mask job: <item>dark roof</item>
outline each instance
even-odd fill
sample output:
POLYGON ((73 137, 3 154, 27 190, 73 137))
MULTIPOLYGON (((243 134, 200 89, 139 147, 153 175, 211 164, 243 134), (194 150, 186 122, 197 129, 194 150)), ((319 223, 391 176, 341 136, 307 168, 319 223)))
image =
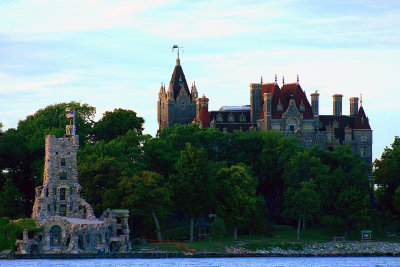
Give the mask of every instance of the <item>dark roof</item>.
POLYGON ((371 129, 369 123, 369 121, 365 114, 363 107, 361 106, 359 110, 358 111, 357 116, 356 116, 353 128, 356 129, 371 129))
POLYGON ((242 106, 223 106, 218 110, 221 111, 250 111, 251 109, 249 105, 244 105, 242 106))
POLYGON ((263 97, 264 93, 272 93, 272 104, 271 115, 273 119, 278 119, 282 118, 282 114, 285 112, 289 105, 290 100, 292 97, 295 101, 296 106, 299 111, 303 116, 304 119, 313 119, 313 115, 311 106, 307 98, 305 93, 302 89, 300 85, 297 83, 284 84, 280 90, 278 85, 274 83, 269 84, 263 84, 262 89, 262 99, 263 107, 259 115, 258 119, 264 119, 264 102, 263 97), (301 102, 304 106, 304 111, 301 111, 300 108, 301 102), (278 106, 279 102, 282 106, 282 110, 278 110, 278 106))
POLYGON ((319 125, 320 131, 326 131, 326 127, 329 126, 335 126, 335 122, 337 122, 337 127, 334 127, 334 133, 335 137, 339 139, 339 143, 340 142, 344 141, 345 137, 345 127, 348 126, 353 129, 354 120, 355 122, 355 117, 353 116, 339 115, 320 115, 319 118, 320 123, 319 125))
POLYGON ((250 112, 249 110, 245 110, 243 111, 211 111, 210 114, 210 118, 211 120, 215 120, 216 126, 216 128, 222 130, 226 128, 228 132, 232 132, 235 130, 239 130, 248 131, 252 124, 250 120, 250 112), (220 113, 222 116, 222 121, 217 121, 217 117, 220 113), (230 122, 228 119, 230 114, 234 115, 233 116, 233 121, 230 122), (241 122, 240 120, 242 113, 244 116, 245 120, 241 122))
POLYGON ((172 86, 174 94, 174 100, 178 96, 181 90, 182 86, 184 86, 184 89, 189 96, 191 97, 191 96, 186 80, 183 70, 180 64, 177 64, 174 69, 174 71, 171 78, 170 85, 172 82, 172 86))

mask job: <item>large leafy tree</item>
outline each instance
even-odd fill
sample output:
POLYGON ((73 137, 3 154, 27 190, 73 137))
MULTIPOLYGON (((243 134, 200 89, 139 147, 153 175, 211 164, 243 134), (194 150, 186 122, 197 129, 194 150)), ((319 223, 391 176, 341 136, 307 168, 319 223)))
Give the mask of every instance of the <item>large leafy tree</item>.
POLYGON ((144 166, 141 149, 142 144, 149 136, 138 135, 133 131, 129 131, 123 136, 121 136, 107 143, 103 141, 92 144, 88 144, 85 148, 78 151, 78 162, 79 180, 82 186, 82 193, 86 200, 91 203, 96 214, 99 215, 106 208, 119 208, 123 192, 119 190, 118 185, 124 176, 132 176, 142 170, 144 166))
POLYGON ((222 168, 218 173, 217 179, 220 185, 218 195, 217 213, 233 231, 235 240, 237 240, 237 231, 238 227, 248 224, 252 217, 256 217, 257 205, 263 205, 263 201, 258 197, 256 195, 257 182, 253 177, 249 175, 247 169, 243 166, 232 166, 229 168, 222 168))
POLYGON ((118 137, 126 134, 130 130, 135 131, 138 135, 142 135, 144 119, 137 116, 136 112, 131 110, 119 109, 114 109, 112 112, 110 111, 105 112, 100 120, 94 124, 93 133, 93 140, 98 141, 105 140, 103 141, 108 142, 118 137))
POLYGON ((391 147, 386 147, 382 154, 380 159, 375 160, 374 165, 374 170, 373 175, 375 184, 377 184, 378 188, 376 194, 383 208, 389 210, 395 214, 400 215, 400 210, 396 206, 397 201, 393 201, 398 199, 399 192, 396 197, 396 190, 399 190, 400 186, 400 137, 396 136, 393 143, 392 142, 391 147))
MULTIPOLYGON (((13 218, 24 217, 23 198, 21 194, 18 190, 14 185, 10 177, 8 176, 5 181, 0 192, 0 217, 6 217, 13 218)), ((7 175, 2 174, 7 177, 7 175)))
POLYGON ((181 151, 180 157, 177 162, 176 167, 176 175, 170 176, 170 181, 174 194, 173 198, 176 206, 190 216, 190 240, 193 241, 193 230, 194 218, 209 213, 214 209, 216 188, 215 187, 215 166, 208 160, 206 152, 204 148, 198 148, 187 142, 185 149, 181 151))
POLYGON ((172 192, 169 188, 163 176, 157 173, 150 171, 143 171, 132 177, 124 177, 121 181, 119 185, 121 191, 124 192, 122 203, 123 207, 130 209, 132 216, 139 217, 145 217, 149 221, 148 217, 153 217, 158 240, 162 240, 161 226, 160 228, 159 218, 167 215, 172 204, 171 198, 172 192))
POLYGON ((299 188, 293 187, 289 187, 285 192, 285 201, 284 203, 285 209, 283 213, 284 217, 297 220, 298 224, 297 231, 297 240, 301 239, 300 238, 300 226, 302 220, 311 220, 318 211, 320 207, 320 201, 318 193, 316 191, 316 185, 312 179, 308 181, 301 182, 299 188))

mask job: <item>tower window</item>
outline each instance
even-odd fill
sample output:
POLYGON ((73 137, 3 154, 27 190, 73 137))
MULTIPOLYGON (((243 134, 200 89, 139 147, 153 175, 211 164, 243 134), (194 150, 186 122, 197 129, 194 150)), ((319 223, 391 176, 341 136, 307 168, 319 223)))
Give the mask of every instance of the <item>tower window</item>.
POLYGON ((67 180, 67 173, 65 172, 60 172, 59 177, 60 180, 67 180))
POLYGON ((60 165, 62 166, 66 166, 66 162, 65 158, 62 158, 61 161, 60 165))
POLYGON ((65 188, 61 188, 60 191, 60 200, 65 200, 66 196, 66 189, 65 188))

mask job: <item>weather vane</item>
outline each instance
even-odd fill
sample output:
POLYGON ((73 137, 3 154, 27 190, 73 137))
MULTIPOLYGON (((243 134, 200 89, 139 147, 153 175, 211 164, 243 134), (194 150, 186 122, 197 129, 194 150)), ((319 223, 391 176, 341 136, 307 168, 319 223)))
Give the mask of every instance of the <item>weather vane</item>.
POLYGON ((174 49, 177 49, 177 55, 179 59, 179 52, 180 48, 182 49, 182 52, 184 52, 183 47, 178 47, 180 46, 176 45, 173 45, 172 52, 174 52, 174 49))

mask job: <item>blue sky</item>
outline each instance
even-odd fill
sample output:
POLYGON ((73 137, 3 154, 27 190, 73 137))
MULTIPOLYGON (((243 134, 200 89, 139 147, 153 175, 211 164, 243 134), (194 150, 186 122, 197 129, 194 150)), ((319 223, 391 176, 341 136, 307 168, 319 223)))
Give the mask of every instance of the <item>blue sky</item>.
POLYGON ((298 73, 301 85, 308 95, 316 90, 320 92, 320 114, 332 114, 332 94, 343 93, 343 114, 349 114, 348 98, 362 94, 363 104, 374 133, 373 158, 379 158, 384 148, 392 143, 395 135, 399 135, 399 109, 400 89, 397 80, 400 76, 400 1, 371 1, 367 0, 321 1, 280 0, 276 1, 170 1, 42 0, 0 0, 0 120, 4 125, 4 129, 17 126, 19 120, 50 104, 73 101, 87 103, 97 108, 96 120, 101 118, 103 112, 117 108, 133 109, 145 119, 145 132, 154 136, 158 127, 156 119, 156 101, 161 82, 168 82, 174 68, 176 54, 171 52, 172 45, 177 44, 184 47, 181 57, 181 63, 189 84, 195 81, 200 95, 205 94, 210 100, 210 109, 214 110, 223 105, 238 105, 249 104, 249 83, 260 81, 260 75, 267 82, 272 82, 276 73, 280 81, 295 82, 298 73))

